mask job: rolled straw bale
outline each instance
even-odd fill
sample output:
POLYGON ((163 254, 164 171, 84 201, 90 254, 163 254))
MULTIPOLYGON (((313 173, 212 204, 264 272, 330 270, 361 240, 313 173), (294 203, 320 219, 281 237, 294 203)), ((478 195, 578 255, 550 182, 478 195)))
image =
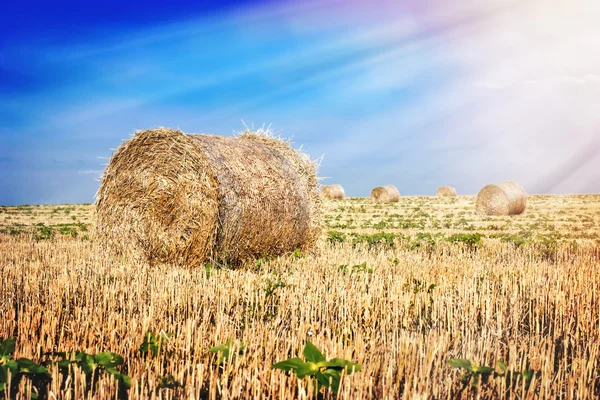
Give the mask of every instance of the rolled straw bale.
POLYGON ((272 137, 269 132, 246 132, 236 137, 196 134, 187 135, 182 132, 162 127, 138 132, 120 147, 111 158, 102 178, 96 201, 98 242, 113 253, 151 262, 174 262, 186 265, 200 264, 214 259, 235 264, 254 258, 285 253, 296 249, 309 250, 317 241, 321 226, 321 199, 319 195, 315 164, 305 155, 293 149, 288 142, 272 137))
POLYGON ((395 186, 391 185, 381 187, 377 187, 373 189, 370 196, 372 201, 384 203, 393 202, 398 202, 400 199, 400 192, 395 186))
POLYGON ((444 186, 442 187, 441 187, 437 190, 436 195, 438 197, 456 197, 457 193, 455 188, 451 186, 444 186))
POLYGON ((482 188, 477 195, 475 206, 478 213, 486 215, 511 215, 520 214, 524 212, 526 208, 526 194, 522 187, 516 182, 511 180, 500 183, 487 185, 482 188))
POLYGON ((331 199, 344 199, 345 195, 345 192, 342 186, 338 184, 332 184, 334 185, 324 186, 321 190, 321 194, 324 198, 331 199))

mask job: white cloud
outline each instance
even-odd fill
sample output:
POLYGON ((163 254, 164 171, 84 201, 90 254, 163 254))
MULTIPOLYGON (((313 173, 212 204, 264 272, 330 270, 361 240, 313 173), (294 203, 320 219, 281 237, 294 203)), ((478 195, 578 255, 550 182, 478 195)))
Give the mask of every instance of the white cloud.
POLYGON ((583 75, 574 76, 572 75, 568 75, 549 77, 537 79, 525 79, 524 84, 539 85, 600 85, 600 76, 595 74, 588 73, 583 75))
POLYGON ((480 81, 476 81, 472 83, 472 86, 478 88, 495 90, 493 89, 501 89, 505 87, 503 84, 492 82, 480 81))
POLYGON ((472 29, 448 47, 449 58, 462 70, 462 77, 449 89, 451 101, 461 110, 453 121, 446 124, 449 139, 462 143, 480 143, 480 149, 449 164, 453 175, 466 177, 466 170, 476 170, 471 183, 476 182, 480 185, 496 180, 513 179, 520 181, 529 191, 575 192, 593 186, 600 192, 598 173, 589 171, 600 171, 600 158, 580 157, 581 150, 593 142, 600 132, 600 54, 597 50, 597 39, 600 35, 600 27, 593 16, 600 15, 600 3, 576 1, 571 4, 551 0, 542 3, 536 2, 521 3, 494 19, 472 29), (563 176, 564 166, 568 166, 568 176, 563 176))

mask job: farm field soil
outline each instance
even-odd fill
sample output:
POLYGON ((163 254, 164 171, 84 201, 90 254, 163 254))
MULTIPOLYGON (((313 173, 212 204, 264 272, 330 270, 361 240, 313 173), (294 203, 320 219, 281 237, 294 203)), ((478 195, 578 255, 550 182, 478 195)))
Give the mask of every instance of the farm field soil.
MULTIPOLYGON (((54 357, 51 352, 112 352, 124 357, 119 371, 131 378, 130 390, 119 392, 131 398, 314 398, 315 383, 269 367, 290 357, 300 357, 307 340, 316 345, 328 359, 338 357, 362 364, 362 370, 347 376, 343 374, 338 397, 346 399, 483 398, 600 398, 600 195, 528 196, 528 208, 522 216, 488 217, 475 214, 472 195, 453 198, 402 197, 399 203, 375 204, 362 197, 327 202, 326 226, 315 254, 300 253, 259 261, 241 268, 207 265, 191 269, 168 264, 152 266, 99 254, 95 247, 93 205, 0 207, 0 339, 15 338, 15 359, 23 356, 37 362, 54 357), (230 340, 233 345, 230 358, 219 363, 219 355, 207 350, 230 340), (149 331, 156 335, 157 353, 139 351, 149 331), (451 366, 460 358, 482 367, 471 372, 451 366)), ((116 398, 119 384, 106 370, 93 380, 75 365, 66 376, 56 363, 49 363, 48 397, 53 398, 116 398)), ((30 379, 21 380, 16 397, 29 398, 34 390, 30 379)), ((321 390, 325 398, 335 397, 325 388, 321 390)))

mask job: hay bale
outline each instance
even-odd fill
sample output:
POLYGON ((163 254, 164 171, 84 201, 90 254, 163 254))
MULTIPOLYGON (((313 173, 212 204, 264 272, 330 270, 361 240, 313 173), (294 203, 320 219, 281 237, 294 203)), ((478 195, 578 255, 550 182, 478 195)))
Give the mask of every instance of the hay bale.
POLYGON ((372 201, 381 203, 398 202, 400 199, 400 192, 395 186, 391 185, 381 187, 377 187, 372 190, 370 197, 372 201))
POLYGON ((520 214, 524 212, 526 208, 526 194, 522 187, 516 182, 510 180, 502 183, 486 185, 477 194, 475 206, 478 213, 485 215, 511 215, 520 214))
POLYGON ((345 192, 342 186, 338 184, 332 184, 334 185, 324 186, 321 190, 321 194, 324 198, 329 199, 344 199, 345 195, 345 192))
POLYGON ((310 250, 319 237, 321 226, 321 202, 316 174, 316 166, 307 156, 296 151, 286 142, 272 137, 269 132, 246 132, 237 137, 196 134, 188 135, 165 127, 138 132, 114 153, 103 175, 96 202, 98 242, 106 249, 116 254, 151 262, 174 262, 186 265, 202 264, 212 259, 236 264, 255 258, 286 253, 298 248, 304 251, 310 250))
POLYGON ((457 193, 455 188, 451 186, 444 186, 442 187, 441 187, 437 190, 436 195, 438 197, 456 197, 457 193))

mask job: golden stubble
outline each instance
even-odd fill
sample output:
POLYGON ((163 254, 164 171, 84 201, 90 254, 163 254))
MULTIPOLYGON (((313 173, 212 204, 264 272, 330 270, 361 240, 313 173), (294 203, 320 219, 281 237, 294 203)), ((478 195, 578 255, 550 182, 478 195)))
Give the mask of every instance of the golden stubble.
MULTIPOLYGON (((473 197, 460 196, 456 199, 415 197, 393 204, 377 205, 364 198, 325 203, 330 226, 335 219, 380 222, 397 213, 406 221, 420 211, 428 214, 426 227, 451 213, 453 223, 462 218, 486 235, 498 231, 488 225, 505 226, 507 234, 538 223, 539 232, 548 234, 550 224, 566 238, 558 240, 551 258, 526 246, 522 247, 485 237, 476 251, 443 241, 433 249, 409 250, 399 245, 394 248, 328 244, 324 237, 316 254, 298 258, 287 256, 239 269, 193 269, 167 264, 154 265, 122 259, 117 261, 97 251, 94 236, 37 241, 25 236, 0 235, 0 337, 15 336, 18 356, 37 360, 45 351, 111 351, 122 355, 132 380, 130 398, 311 398, 310 383, 269 368, 273 363, 300 354, 308 338, 329 357, 341 357, 363 364, 363 371, 342 379, 340 398, 596 398, 599 392, 600 322, 600 278, 598 240, 599 196, 534 196, 525 214, 512 218, 478 216, 473 209, 473 197), (472 391, 462 389, 458 372, 447 365, 448 359, 458 357, 495 367, 500 359, 513 371, 536 370, 536 375, 528 389, 521 383, 509 387, 504 379, 492 379, 472 391), (146 331, 174 333, 163 354, 149 360, 137 351, 146 331), (246 346, 241 355, 222 369, 214 365, 215 356, 207 350, 230 339, 242 340, 246 346), (186 387, 176 390, 156 390, 159 378, 170 374, 186 387), (372 272, 353 272, 352 266, 365 262, 372 272), (275 282, 283 284, 270 292, 275 282)), ((77 372, 70 391, 61 391, 58 371, 53 367, 51 389, 56 398, 85 398, 85 376, 77 372)), ((109 377, 101 377, 94 398, 115 398, 116 383, 109 377)), ((376 228, 335 228, 345 232, 376 232, 376 228)), ((447 234, 472 231, 441 227, 438 231, 447 234)), ((412 233, 394 226, 390 231, 412 233)), ((88 206, 91 221, 94 210, 88 206)))

